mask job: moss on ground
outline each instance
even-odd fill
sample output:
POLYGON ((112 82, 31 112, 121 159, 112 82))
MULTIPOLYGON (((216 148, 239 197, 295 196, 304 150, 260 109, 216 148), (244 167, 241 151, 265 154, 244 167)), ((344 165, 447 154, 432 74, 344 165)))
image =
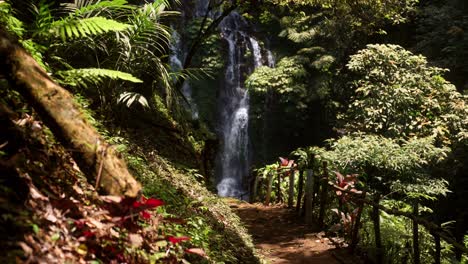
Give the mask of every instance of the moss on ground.
POLYGON ((190 235, 194 244, 199 247, 203 247, 212 261, 218 263, 261 263, 262 261, 255 252, 252 240, 246 229, 242 225, 238 216, 234 214, 226 203, 221 199, 206 189, 192 171, 184 171, 175 168, 173 164, 162 157, 153 153, 145 153, 142 148, 133 145, 131 149, 132 155, 127 157, 129 167, 133 170, 144 187, 144 193, 148 196, 155 196, 167 202, 166 214, 181 217, 184 221, 180 228, 181 232, 190 235))

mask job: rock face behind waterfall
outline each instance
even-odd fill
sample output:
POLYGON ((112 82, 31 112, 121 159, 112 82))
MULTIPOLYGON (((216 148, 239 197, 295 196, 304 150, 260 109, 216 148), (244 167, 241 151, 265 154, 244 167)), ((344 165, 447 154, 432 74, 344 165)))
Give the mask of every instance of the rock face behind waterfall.
POLYGON ((245 77, 249 74, 257 67, 262 66, 262 56, 259 43, 248 32, 248 25, 242 17, 237 12, 233 12, 224 19, 220 25, 221 36, 227 43, 227 62, 224 83, 219 92, 219 115, 218 134, 222 141, 221 147, 218 157, 217 175, 218 183, 217 187, 219 196, 230 196, 247 199, 246 188, 249 171, 249 137, 248 133, 249 113, 249 96, 247 91, 244 86, 245 77), (246 56, 247 52, 253 55, 251 57, 246 56))

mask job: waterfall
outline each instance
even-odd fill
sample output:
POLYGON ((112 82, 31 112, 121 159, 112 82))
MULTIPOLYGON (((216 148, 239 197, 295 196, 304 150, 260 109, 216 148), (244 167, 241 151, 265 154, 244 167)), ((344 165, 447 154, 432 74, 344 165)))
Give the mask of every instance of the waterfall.
POLYGON ((275 67, 275 60, 273 54, 270 49, 267 49, 267 63, 268 67, 273 68, 275 67))
POLYGON ((228 43, 228 58, 225 73, 224 87, 220 90, 219 101, 220 119, 218 131, 222 140, 222 144, 218 159, 218 166, 217 171, 218 181, 217 188, 219 196, 229 196, 247 199, 245 184, 244 180, 248 178, 249 170, 249 137, 248 133, 249 113, 249 96, 247 91, 244 86, 245 77, 245 73, 250 74, 253 69, 262 65, 262 54, 260 46, 257 40, 250 36, 247 30, 248 26, 244 19, 236 12, 233 12, 220 23, 221 37, 228 43), (246 61, 245 56, 247 50, 251 51, 253 57, 252 61, 246 61), (242 65, 249 65, 254 67, 247 67, 242 65))
POLYGON ((258 41, 257 42, 254 38, 250 37, 249 39, 252 46, 254 61, 255 68, 262 66, 262 61, 261 50, 258 41))

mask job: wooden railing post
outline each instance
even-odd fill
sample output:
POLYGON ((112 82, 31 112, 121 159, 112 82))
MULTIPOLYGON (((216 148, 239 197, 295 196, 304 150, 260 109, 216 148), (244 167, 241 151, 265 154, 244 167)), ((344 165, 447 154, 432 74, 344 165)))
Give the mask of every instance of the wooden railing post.
POLYGON ((379 194, 375 194, 374 199, 374 203, 372 211, 372 215, 371 217, 373 221, 376 252, 376 263, 383 263, 383 250, 381 237, 380 226, 380 217, 379 210, 380 196, 379 194))
MULTIPOLYGON (((259 177, 258 173, 256 173, 252 192, 252 196, 250 200, 251 202, 255 202, 256 199, 258 194, 258 185, 261 178, 262 177, 259 177)), ((266 176, 268 172, 266 170, 263 172, 263 176, 266 176)))
POLYGON ((296 210, 300 216, 301 213, 300 211, 301 206, 301 202, 303 193, 304 177, 304 170, 300 170, 299 174, 298 185, 298 191, 296 207, 296 210))
POLYGON ((314 177, 312 169, 308 169, 306 173, 306 188, 305 193, 306 193, 304 202, 305 204, 305 220, 306 224, 311 225, 313 222, 313 209, 312 205, 313 195, 314 177))
POLYGON ((288 203, 288 207, 291 208, 293 207, 294 193, 294 188, 295 176, 295 172, 294 168, 292 168, 290 169, 289 182, 289 188, 288 203))
POLYGON ((351 244, 350 246, 351 252, 354 252, 359 240, 359 234, 360 222, 363 209, 364 205, 364 201, 366 197, 366 192, 364 191, 362 195, 362 199, 357 203, 358 205, 358 209, 357 214, 355 219, 354 224, 352 228, 351 240, 351 244))
POLYGON ((319 199, 318 194, 320 190, 320 177, 319 175, 315 175, 314 178, 313 182, 314 182, 312 191, 312 195, 311 200, 312 198, 312 203, 311 207, 314 209, 317 203, 318 197, 319 199))
POLYGON ((282 202, 281 185, 281 173, 279 170, 277 173, 277 184, 278 182, 277 187, 277 203, 281 203, 282 202))
POLYGON ((327 163, 325 160, 322 165, 323 167, 323 174, 321 182, 322 189, 321 191, 320 206, 318 222, 319 226, 323 228, 324 224, 325 211, 327 203, 328 181, 328 174, 327 163))
POLYGON ((273 180, 273 176, 272 172, 269 172, 267 176, 267 190, 265 202, 265 205, 269 205, 270 203, 272 188, 273 180))
MULTIPOLYGON (((413 255, 414 255, 413 259, 413 263, 416 264, 420 264, 420 258, 419 239, 419 235, 418 224, 414 219, 413 221, 413 255)), ((414 201, 413 208, 413 214, 416 216, 420 215, 419 214, 419 205, 418 201, 414 201)))

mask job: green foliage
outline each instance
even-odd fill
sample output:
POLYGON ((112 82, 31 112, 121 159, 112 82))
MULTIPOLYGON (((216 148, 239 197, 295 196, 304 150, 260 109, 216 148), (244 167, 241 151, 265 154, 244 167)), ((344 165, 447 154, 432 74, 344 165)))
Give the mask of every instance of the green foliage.
POLYGON ((165 217, 172 220, 167 220, 166 228, 165 232, 190 235, 191 239, 190 242, 194 247, 203 248, 212 261, 218 263, 234 263, 245 257, 239 255, 239 245, 234 243, 242 243, 238 237, 226 237, 226 230, 236 228, 236 232, 245 232, 240 226, 239 219, 235 217, 228 207, 199 184, 193 177, 174 169, 170 163, 161 157, 150 155, 146 156, 142 154, 137 146, 125 140, 119 144, 125 144, 130 149, 123 153, 127 160, 129 167, 135 174, 144 187, 143 193, 148 196, 152 196, 156 195, 167 203, 162 212, 165 217), (215 218, 217 214, 224 219, 234 220, 228 225, 218 225, 215 218), (152 156, 150 160, 147 156, 152 156), (182 217, 182 219, 174 217, 182 217))
POLYGON ((264 99, 266 93, 270 92, 276 94, 285 111, 289 113, 298 112, 302 112, 306 109, 309 102, 313 99, 309 94, 306 83, 306 79, 307 73, 303 65, 300 57, 296 56, 297 57, 287 57, 278 62, 277 66, 275 68, 263 67, 258 68, 246 81, 246 86, 249 90, 249 93, 254 101, 259 97, 258 99, 264 99))
POLYGON ((24 24, 18 19, 11 14, 12 12, 12 8, 10 4, 6 2, 2 1, 1 3, 0 1, 0 24, 5 27, 5 29, 19 37, 22 37, 25 31, 24 24))
POLYGON ((310 7, 319 7, 325 10, 329 10, 334 13, 343 14, 352 14, 355 20, 353 22, 358 25, 371 27, 377 25, 380 20, 387 20, 393 23, 401 23, 406 21, 408 13, 413 12, 419 1, 417 0, 359 0, 355 1, 349 0, 341 0, 337 1, 333 0, 270 0, 272 3, 284 6, 299 6, 299 8, 310 7), (371 22, 371 25, 365 25, 364 22, 371 22))
POLYGON ((308 149, 308 155, 314 155, 318 165, 323 161, 328 161, 330 169, 345 173, 358 173, 362 182, 371 190, 376 190, 382 193, 397 193, 403 195, 408 200, 419 199, 433 200, 448 193, 448 181, 430 175, 433 169, 444 162, 450 150, 446 148, 434 147, 434 138, 417 138, 406 141, 391 139, 373 135, 363 135, 354 137, 345 136, 337 140, 330 140, 330 151, 313 147, 308 149))
POLYGON ((87 17, 92 16, 97 16, 97 14, 102 13, 108 14, 111 12, 115 12, 121 10, 128 9, 132 9, 136 7, 128 5, 128 1, 124 0, 106 0, 94 2, 95 1, 75 1, 72 3, 65 3, 64 5, 65 9, 69 10, 69 12, 73 12, 74 17, 75 16, 87 17))
POLYGON ((58 80, 65 85, 74 86, 80 86, 88 88, 88 84, 92 84, 97 85, 101 84, 107 79, 118 80, 122 80, 131 82, 136 83, 142 83, 143 81, 139 79, 128 73, 123 72, 114 70, 93 68, 88 68, 84 69, 75 69, 55 72, 60 79, 58 80))
POLYGON ((401 141, 374 135, 364 135, 356 137, 345 136, 337 140, 331 140, 330 144, 332 151, 325 154, 319 153, 324 159, 332 161, 336 164, 339 171, 345 170, 351 172, 351 171, 360 172, 367 166, 373 167, 379 170, 386 170, 403 175, 408 173, 413 174, 421 173, 425 166, 443 161, 449 151, 449 148, 438 148, 433 145, 434 138, 417 138, 406 141, 401 141))
POLYGON ((48 32, 56 37, 60 37, 64 42, 71 39, 87 37, 87 36, 100 35, 112 31, 123 31, 129 28, 129 25, 118 22, 114 20, 101 17, 95 17, 83 18, 79 19, 72 17, 67 17, 67 18, 56 21, 50 24, 50 28, 48 32))
POLYGON ((352 55, 347 67, 356 74, 359 78, 355 84, 356 88, 356 94, 354 100, 350 106, 345 119, 347 123, 346 127, 352 131, 360 131, 370 133, 376 133, 390 137, 401 137, 406 138, 415 136, 419 137, 432 136, 445 143, 450 143, 450 140, 464 140, 468 126, 468 109, 466 105, 467 97, 458 93, 455 88, 441 76, 444 70, 429 66, 424 56, 417 56, 397 45, 368 45, 367 49, 359 51, 356 55, 352 55))

